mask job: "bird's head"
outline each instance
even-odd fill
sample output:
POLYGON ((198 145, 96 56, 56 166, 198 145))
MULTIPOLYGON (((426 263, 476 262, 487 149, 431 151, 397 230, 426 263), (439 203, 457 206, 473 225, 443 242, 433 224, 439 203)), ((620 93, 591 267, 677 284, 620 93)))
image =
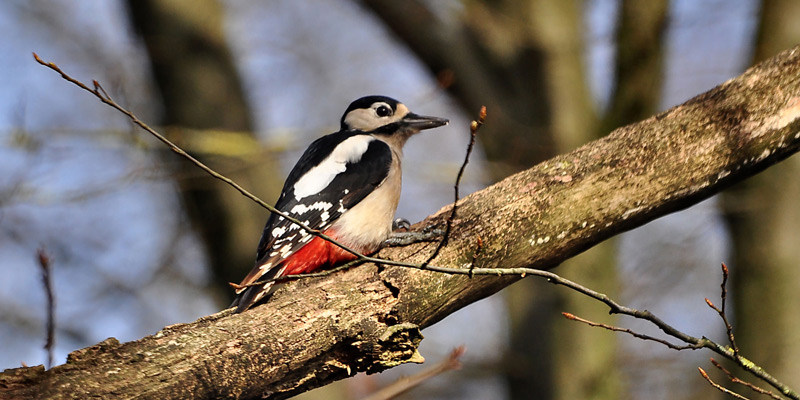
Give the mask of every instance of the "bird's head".
POLYGON ((353 101, 346 110, 341 119, 341 130, 356 130, 390 135, 396 133, 401 133, 409 136, 422 130, 434 128, 448 124, 449 120, 442 118, 418 115, 413 113, 403 104, 394 99, 384 96, 366 96, 353 101))

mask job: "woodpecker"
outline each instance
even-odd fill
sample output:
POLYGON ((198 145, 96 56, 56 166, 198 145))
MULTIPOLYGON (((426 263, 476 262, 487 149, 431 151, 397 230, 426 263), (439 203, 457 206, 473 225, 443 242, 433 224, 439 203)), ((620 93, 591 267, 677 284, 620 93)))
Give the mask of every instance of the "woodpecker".
MULTIPOLYGON (((351 102, 341 118, 339 131, 319 138, 309 146, 289 174, 275 207, 287 214, 362 254, 373 254, 391 234, 393 218, 397 207, 401 190, 402 149, 408 138, 422 130, 439 127, 450 123, 447 119, 418 115, 410 112, 404 104, 386 96, 366 96, 351 102)), ((311 234, 277 214, 272 214, 268 219, 258 246, 255 267, 236 287, 237 298, 232 305, 237 307, 236 312, 243 312, 269 294, 274 282, 252 285, 261 281, 288 275, 307 273, 341 264, 356 259, 354 255, 332 243, 311 234)))

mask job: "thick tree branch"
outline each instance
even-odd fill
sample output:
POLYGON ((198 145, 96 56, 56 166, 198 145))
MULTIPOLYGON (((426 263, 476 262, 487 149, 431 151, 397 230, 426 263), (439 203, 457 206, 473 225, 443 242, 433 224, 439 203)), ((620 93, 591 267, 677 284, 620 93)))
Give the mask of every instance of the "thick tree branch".
MULTIPOLYGON (((695 203, 795 153, 800 145, 800 51, 797 47, 748 70, 745 74, 666 112, 618 130, 607 137, 533 167, 463 199, 448 244, 432 263, 439 266, 469 268, 481 237, 480 254, 475 258, 476 268, 552 267, 609 237, 695 203)), ((0 375, 0 397, 19 398, 121 397, 162 398, 268 397, 284 398, 362 371, 378 371, 405 362, 422 361, 415 349, 421 337, 419 331, 462 307, 501 289, 520 277, 451 275, 405 268, 364 265, 325 277, 288 282, 264 305, 237 316, 225 311, 188 324, 174 325, 141 340, 122 344, 112 339, 71 354, 67 363, 47 371, 40 367, 7 370, 0 375)), ((382 251, 380 257, 421 263, 436 244, 422 243, 382 251)), ((449 212, 447 207, 417 225, 443 227, 449 212)))

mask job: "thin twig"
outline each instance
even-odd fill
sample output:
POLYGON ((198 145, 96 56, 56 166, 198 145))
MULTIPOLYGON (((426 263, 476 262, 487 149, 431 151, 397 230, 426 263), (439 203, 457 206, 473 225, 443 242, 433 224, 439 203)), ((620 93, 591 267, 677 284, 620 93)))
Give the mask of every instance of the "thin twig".
MULTIPOLYGON (((735 353, 731 347, 723 346, 706 337, 698 338, 689 335, 671 326, 647 310, 639 310, 622 306, 604 294, 596 292, 566 279, 546 271, 532 272, 525 269, 514 269, 518 272, 526 272, 534 275, 547 276, 549 282, 565 286, 604 303, 610 308, 609 312, 626 315, 649 321, 668 335, 699 348, 707 348, 720 355, 735 362, 742 368, 761 379, 780 391, 785 396, 796 400, 800 400, 800 395, 791 388, 778 380, 767 372, 763 368, 742 356, 735 353)), ((706 303, 712 308, 717 309, 710 300, 706 299, 706 303)), ((476 269, 475 274, 480 274, 481 269, 476 269)))
POLYGON ((736 377, 729 371, 713 358, 710 358, 711 363, 720 370, 727 375, 731 382, 741 384, 745 386, 758 393, 769 396, 776 400, 782 400, 782 398, 774 393, 770 391, 764 389, 742 380, 736 377))
POLYGON ((54 334, 55 328, 55 305, 54 294, 52 289, 51 270, 51 260, 44 247, 40 247, 37 251, 37 257, 41 270, 42 282, 46 297, 47 314, 46 331, 46 339, 44 347, 47 354, 47 368, 50 369, 53 361, 54 334))
MULTIPOLYGON (((269 211, 278 215, 299 226, 308 233, 322 238, 334 244, 357 257, 357 261, 363 262, 382 263, 388 265, 421 268, 421 264, 412 264, 380 259, 366 256, 352 249, 315 229, 309 227, 300 221, 279 210, 262 200, 239 185, 231 179, 217 172, 189 154, 141 120, 132 112, 121 106, 113 100, 97 81, 93 80, 93 88, 70 76, 54 63, 43 61, 34 51, 33 56, 36 62, 60 74, 62 78, 97 97, 100 101, 124 114, 135 124, 169 147, 172 151, 188 160, 213 177, 229 185, 246 197, 269 211)), ((468 152, 457 178, 456 189, 458 189, 459 183, 474 143, 474 137, 486 116, 486 109, 482 107, 479 117, 480 124, 474 120, 471 126, 471 140, 468 148, 468 152)), ((309 275, 318 276, 324 276, 333 272, 332 270, 313 274, 303 274, 305 278, 309 275)), ((455 205, 448 223, 449 227, 455 214, 455 205)), ((428 270, 431 266, 425 266, 428 270)))
POLYGON ((714 382, 702 368, 698 366, 698 369, 702 377, 708 381, 712 386, 720 391, 733 397, 739 399, 748 400, 750 399, 730 390, 714 382))
POLYGON ((134 113, 121 106, 113 100, 96 80, 92 80, 94 88, 90 88, 82 82, 72 77, 63 71, 55 63, 43 61, 34 51, 33 56, 36 62, 60 74, 62 78, 94 95, 102 102, 127 116, 132 122, 152 135, 167 146, 174 152, 188 160, 213 177, 226 183, 246 197, 269 211, 278 215, 297 225, 302 229, 311 234, 322 238, 349 252, 359 258, 363 258, 363 255, 317 230, 311 228, 294 218, 270 205, 248 191, 229 178, 217 172, 187 153, 164 136, 139 119, 134 113))
POLYGON ((683 346, 677 345, 663 339, 648 335, 639 333, 629 329, 591 321, 566 312, 562 312, 562 315, 568 319, 583 323, 593 327, 598 327, 612 331, 626 333, 640 339, 647 341, 654 341, 662 344, 671 349, 678 350, 692 350, 701 348, 700 346, 692 345, 685 345, 683 346))
POLYGON ((442 239, 427 260, 420 264, 424 267, 428 265, 433 259, 437 257, 442 248, 447 245, 452 228, 453 222, 456 216, 458 202, 460 198, 459 192, 460 182, 468 162, 475 143, 477 132, 483 124, 487 115, 486 107, 482 106, 477 120, 473 120, 470 125, 470 140, 468 144, 464 160, 458 172, 454 186, 454 201, 450 215, 447 220, 444 234, 442 239))
POLYGON ((371 394, 363 400, 382 400, 391 399, 401 394, 442 373, 460 368, 461 364, 459 359, 466 350, 463 345, 453 350, 446 359, 418 373, 408 377, 401 378, 389 385, 371 394))
POLYGON ((726 334, 732 349, 735 358, 739 358, 739 350, 734 337, 732 326, 727 318, 725 310, 726 310, 727 292, 727 283, 729 272, 727 267, 723 262, 721 265, 723 277, 721 285, 721 307, 717 307, 707 298, 705 298, 706 304, 720 316, 726 328, 726 334))
MULTIPOLYGON (((93 80, 93 88, 70 76, 54 63, 43 61, 34 51, 33 56, 36 62, 60 74, 62 78, 97 97, 100 101, 124 114, 135 124, 169 147, 172 151, 188 160, 213 177, 229 185, 246 197, 269 211, 278 215, 297 225, 306 232, 330 242, 356 256, 358 261, 365 262, 381 263, 389 265, 402 266, 412 266, 409 263, 399 263, 365 256, 315 229, 309 227, 300 221, 279 210, 262 200, 239 185, 231 179, 217 172, 189 154, 141 120, 132 112, 121 106, 113 100, 97 81, 93 80)), ((467 151, 470 152, 474 143, 474 135, 477 131, 476 123, 471 125, 472 139, 467 151)), ((483 122, 482 118, 486 117, 485 107, 482 107, 479 119, 483 122)), ((456 186, 457 187, 467 161, 466 160, 459 174, 456 186)), ((331 271, 325 271, 319 275, 314 276, 326 276, 331 271)), ((455 210, 454 208, 449 225, 451 225, 455 210)), ((419 268, 420 264, 413 267, 419 268)))
POLYGON ((739 356, 739 350, 734 337, 732 326, 727 318, 726 313, 727 287, 727 283, 729 275, 729 270, 725 263, 721 263, 721 267, 723 275, 723 279, 721 285, 721 304, 720 315, 725 325, 727 335, 735 356, 737 359, 739 356))

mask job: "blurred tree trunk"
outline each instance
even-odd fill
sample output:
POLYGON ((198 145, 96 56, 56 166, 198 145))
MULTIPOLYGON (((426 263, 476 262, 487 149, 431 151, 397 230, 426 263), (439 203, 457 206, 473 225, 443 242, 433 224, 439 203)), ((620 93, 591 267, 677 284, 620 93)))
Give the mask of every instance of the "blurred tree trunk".
MULTIPOLYGON (((603 135, 618 127, 643 119, 660 111, 665 67, 664 57, 665 39, 668 26, 669 0, 640 1, 634 0, 621 0, 618 6, 618 18, 615 35, 616 53, 614 65, 614 84, 608 106, 599 125, 599 134, 603 135)), ((699 399, 715 399, 721 397, 721 393, 700 379, 685 383, 692 386, 699 399)), ((625 353, 630 349, 624 346, 616 353, 615 365, 630 364, 623 366, 622 371, 635 371, 640 366, 631 364, 639 361, 625 353)), ((619 398, 636 398, 633 393, 640 392, 631 387, 637 385, 631 376, 622 376, 622 382, 630 382, 629 387, 619 389, 619 398)), ((615 275, 611 262, 594 266, 595 271, 585 271, 587 273, 615 275)), ((614 245, 614 252, 605 256, 612 257, 618 255, 614 245)), ((604 282, 600 279, 597 284, 611 284, 615 282, 604 282)), ((622 340, 636 340, 628 337, 616 337, 622 340)), ((575 398, 579 398, 587 392, 579 392, 575 398)), ((589 260, 584 267, 593 267, 589 260)), ((652 374, 660 374, 664 371, 653 371, 652 374)), ((681 359, 676 359, 674 363, 681 363, 681 359)), ((584 301, 579 296, 575 301, 584 301)), ((586 307, 594 307, 591 303, 586 307)))
MULTIPOLYGON (((610 95, 608 108, 594 128, 578 132, 579 137, 585 142, 605 135, 614 129, 643 119, 656 113, 659 108, 663 78, 663 48, 669 2, 665 0, 646 1, 624 0, 619 3, 619 10, 615 38, 616 56, 614 64, 614 80, 610 95)), ((617 399, 626 397, 622 386, 617 353, 617 336, 605 334, 575 326, 574 322, 559 317, 554 326, 553 334, 559 343, 554 361, 558 384, 555 399, 617 399)), ((606 293, 618 293, 616 239, 611 239, 564 263, 561 273, 570 279, 583 282, 606 293)), ((558 291, 559 303, 556 311, 563 310, 578 315, 590 316, 597 321, 613 324, 616 318, 610 315, 598 315, 596 305, 573 293, 558 291)), ((578 27, 582 20, 576 18, 575 35, 582 35, 578 27)))
MULTIPOLYGON (((736 316, 735 325, 736 338, 742 351, 750 354, 750 358, 790 385, 800 386, 800 337, 800 315, 797 296, 800 285, 800 206, 800 160, 796 156, 737 186, 726 195, 725 203, 733 238, 734 262, 733 285, 736 316)), ((754 54, 755 62, 777 55, 781 46, 788 47, 800 42, 800 25, 796 22, 800 11, 800 2, 789 0, 763 0, 762 8, 754 54)))
MULTIPOLYGON (((615 65, 615 83, 608 111, 601 122, 597 121, 588 88, 583 57, 583 2, 578 0, 557 2, 533 1, 467 2, 460 18, 442 23, 422 3, 414 2, 401 6, 388 1, 364 0, 366 4, 396 33, 445 84, 452 82, 448 89, 468 110, 486 103, 490 112, 489 122, 481 133, 480 140, 493 167, 492 176, 497 179, 534 163, 556 152, 564 152, 623 125, 652 115, 658 109, 663 78, 663 38, 667 20, 668 0, 648 2, 622 1, 617 32, 617 59, 615 65)), ((529 398, 533 392, 537 398, 619 398, 620 388, 615 369, 615 337, 577 329, 559 316, 560 309, 587 316, 590 304, 571 294, 549 290, 539 281, 522 281, 508 291, 512 333, 508 370, 513 398, 529 398)), ((569 262, 561 273, 614 294, 616 286, 614 243, 606 243, 569 262)))
MULTIPOLYGON (((578 327, 561 316, 561 311, 568 311, 581 315, 594 315, 598 309, 587 310, 591 303, 565 291, 554 291, 541 281, 525 280, 510 287, 507 296, 512 324, 508 371, 513 399, 529 399, 534 392, 537 399, 574 399, 578 398, 619 399, 618 382, 614 367, 615 339, 613 335, 598 335, 578 327)), ((543 100, 547 102, 550 115, 546 121, 555 144, 554 152, 561 153, 567 152, 595 138, 597 121, 588 84, 584 56, 583 1, 565 1, 557 2, 537 1, 529 3, 529 9, 507 10, 507 15, 526 15, 525 22, 534 28, 530 32, 531 40, 542 49, 543 87, 543 100)), ((614 244, 606 241, 578 257, 565 261, 559 273, 614 294, 614 244)))
POLYGON ((655 113, 659 108, 662 92, 664 61, 664 35, 666 31, 669 0, 646 1, 622 0, 619 5, 619 16, 616 32, 616 55, 614 67, 614 86, 607 111, 604 113, 599 130, 599 135, 604 135, 616 128, 644 118, 655 113))
MULTIPOLYGON (((382 0, 364 0, 365 4, 381 18, 420 58, 467 110, 474 110, 485 104, 489 111, 489 122, 478 136, 491 166, 490 175, 495 181, 558 153, 568 151, 596 137, 597 124, 585 73, 582 22, 583 2, 578 0, 556 2, 511 0, 496 2, 467 2, 462 14, 453 21, 443 22, 420 1, 400 3, 382 0)), ((580 314, 582 302, 574 296, 553 290, 534 280, 525 280, 511 287, 507 295, 511 320, 511 348, 505 369, 513 398, 526 399, 535 394, 536 398, 617 398, 617 382, 613 379, 614 337, 572 330, 568 322, 562 320, 559 311, 567 307, 580 314), (581 389, 580 395, 570 388, 581 389)), ((569 266, 562 272, 589 284, 606 289, 614 286, 614 245, 603 244, 589 256, 568 261, 569 266), (602 283, 586 279, 590 276, 599 278, 602 283)))
MULTIPOLYGON (((167 126, 167 135, 191 150, 193 141, 201 139, 199 135, 211 135, 197 130, 215 130, 223 142, 244 131, 251 139, 253 127, 241 82, 226 41, 223 23, 224 10, 216 0, 128 0, 128 5, 133 25, 141 36, 149 55, 154 78, 160 91, 163 107, 162 123, 167 126)), ((167 162, 176 164, 175 172, 184 204, 192 224, 203 240, 214 276, 213 280, 226 296, 232 298, 232 294, 225 282, 237 282, 252 266, 258 236, 266 217, 265 211, 225 185, 204 174, 188 163, 174 158, 170 152, 167 162)), ((214 147, 200 154, 194 153, 203 161, 269 201, 280 187, 280 182, 273 175, 277 165, 272 159, 258 160, 258 165, 248 165, 244 160, 214 155, 214 147)))
POLYGON ((548 85, 548 72, 546 62, 550 49, 545 46, 548 42, 541 40, 532 19, 536 19, 535 10, 542 4, 527 1, 467 2, 462 15, 455 16, 453 21, 443 21, 422 1, 362 0, 364 4, 372 11, 395 33, 397 38, 408 46, 462 105, 465 110, 477 111, 482 104, 488 107, 490 121, 482 130, 479 138, 490 164, 492 179, 496 180, 528 167, 555 154, 553 113, 554 103, 549 99, 553 91, 548 85))

